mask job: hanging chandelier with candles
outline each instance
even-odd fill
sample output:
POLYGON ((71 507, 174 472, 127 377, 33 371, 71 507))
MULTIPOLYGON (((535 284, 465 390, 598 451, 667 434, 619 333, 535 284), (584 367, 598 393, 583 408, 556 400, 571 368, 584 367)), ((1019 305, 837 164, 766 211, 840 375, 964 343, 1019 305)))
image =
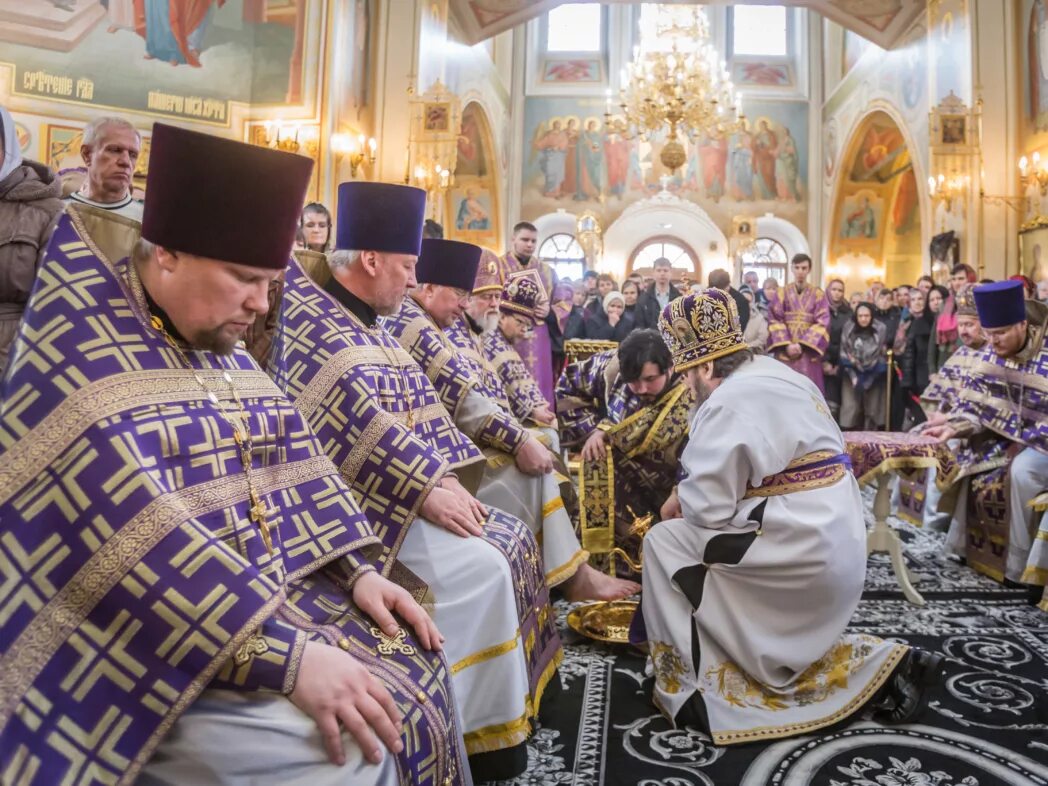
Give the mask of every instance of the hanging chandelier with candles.
POLYGON ((621 114, 613 117, 610 90, 605 113, 607 131, 647 141, 657 132, 666 131, 666 140, 660 153, 660 160, 669 170, 676 170, 686 162, 686 152, 681 140, 682 136, 693 143, 703 138, 721 139, 745 128, 745 118, 741 111, 742 95, 735 91, 724 62, 710 40, 708 21, 704 9, 693 6, 668 6, 657 6, 654 40, 664 47, 667 41, 670 47, 643 51, 641 47, 635 48, 633 61, 623 70, 620 97, 621 114))

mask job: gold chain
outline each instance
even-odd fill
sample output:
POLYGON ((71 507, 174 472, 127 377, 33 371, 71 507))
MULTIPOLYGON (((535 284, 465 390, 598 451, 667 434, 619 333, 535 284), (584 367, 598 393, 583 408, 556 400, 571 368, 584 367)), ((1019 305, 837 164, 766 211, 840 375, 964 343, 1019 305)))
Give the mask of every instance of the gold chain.
POLYGON ((221 416, 232 428, 240 459, 243 466, 248 487, 250 504, 249 513, 250 520, 257 524, 268 553, 273 555, 273 547, 268 516, 274 512, 267 508, 264 499, 255 486, 252 476, 252 453, 253 445, 250 427, 250 415, 244 406, 236 389, 233 378, 227 370, 223 369, 222 378, 228 384, 232 399, 237 408, 236 412, 228 411, 225 404, 205 382, 179 345, 166 330, 161 319, 154 315, 150 315, 150 325, 161 334, 167 343, 176 353, 184 364, 192 373, 197 383, 205 392, 209 401, 215 406, 221 416))

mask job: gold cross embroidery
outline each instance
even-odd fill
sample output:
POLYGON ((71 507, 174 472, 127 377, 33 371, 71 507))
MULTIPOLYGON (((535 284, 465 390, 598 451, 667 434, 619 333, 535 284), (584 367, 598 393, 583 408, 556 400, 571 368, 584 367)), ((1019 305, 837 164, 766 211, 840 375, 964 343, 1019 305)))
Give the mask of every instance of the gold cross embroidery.
POLYGON ((240 648, 236 652, 234 656, 234 664, 239 667, 246 665, 250 660, 252 656, 256 656, 264 654, 268 651, 269 647, 267 642, 256 634, 248 638, 240 648))
POLYGON ((388 636, 379 628, 372 626, 370 629, 370 633, 379 640, 377 651, 380 655, 387 656, 391 656, 397 652, 406 656, 415 656, 416 650, 412 645, 405 643, 406 633, 404 629, 399 629, 396 635, 392 637, 388 636))
POLYGON ((272 556, 273 548, 269 524, 267 518, 270 512, 267 508, 264 501, 253 487, 249 489, 251 505, 249 511, 249 515, 252 521, 258 524, 264 542, 268 553, 272 556))

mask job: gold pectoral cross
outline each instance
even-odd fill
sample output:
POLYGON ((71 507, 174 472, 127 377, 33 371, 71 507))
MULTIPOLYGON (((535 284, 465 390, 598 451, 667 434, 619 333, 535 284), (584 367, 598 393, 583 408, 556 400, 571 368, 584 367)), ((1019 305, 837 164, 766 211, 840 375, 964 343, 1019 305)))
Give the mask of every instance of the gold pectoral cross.
POLYGON ((273 549, 269 523, 266 516, 270 513, 264 501, 253 487, 249 489, 251 505, 249 512, 250 519, 258 525, 264 542, 267 549, 268 554, 272 555, 273 549))

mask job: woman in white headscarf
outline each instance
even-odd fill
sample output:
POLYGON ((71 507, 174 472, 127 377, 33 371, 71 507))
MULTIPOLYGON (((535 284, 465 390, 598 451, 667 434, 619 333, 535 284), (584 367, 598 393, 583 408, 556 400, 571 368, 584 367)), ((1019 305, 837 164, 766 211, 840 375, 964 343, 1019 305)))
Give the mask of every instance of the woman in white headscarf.
POLYGON ((596 313, 586 321, 586 338, 591 339, 621 342, 633 329, 635 325, 633 317, 625 312, 625 299, 620 291, 610 291, 604 297, 602 303, 602 310, 596 313))
POLYGON ((9 350, 34 282, 38 262, 44 251, 52 228, 62 207, 60 182, 47 166, 22 158, 14 122, 6 108, 0 107, 0 217, 0 377, 6 371, 9 350))

